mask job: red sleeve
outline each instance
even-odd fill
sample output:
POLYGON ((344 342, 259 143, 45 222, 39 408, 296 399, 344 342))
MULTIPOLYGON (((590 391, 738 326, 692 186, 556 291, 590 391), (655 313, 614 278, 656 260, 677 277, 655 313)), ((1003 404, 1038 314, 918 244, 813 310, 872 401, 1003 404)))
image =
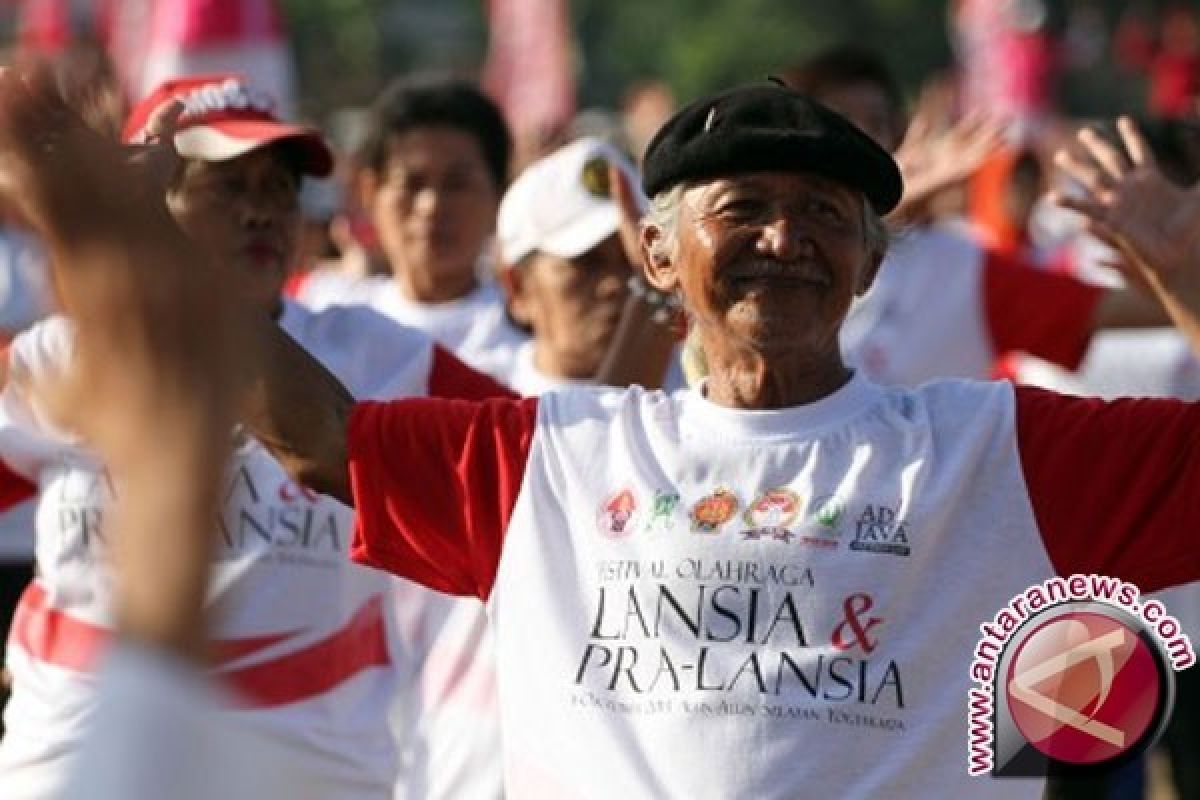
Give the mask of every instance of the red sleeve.
POLYGON ((1080 281, 1072 277, 1039 269, 993 252, 985 254, 983 273, 984 308, 987 326, 994 352, 997 356, 1016 351, 1025 352, 1072 370, 1077 368, 1085 355, 1092 336, 1095 309, 1106 290, 1080 281))
POLYGON ((471 368, 440 346, 434 344, 432 362, 429 378, 428 392, 429 396, 473 400, 482 400, 501 397, 515 399, 518 395, 492 378, 471 368))
POLYGON ((36 485, 7 466, 4 462, 0 460, 0 512, 6 511, 19 504, 35 496, 38 490, 36 485))
POLYGON ((536 423, 537 399, 496 399, 480 402, 426 398, 412 398, 383 403, 360 403, 354 409, 348 432, 349 468, 356 513, 356 527, 351 554, 355 561, 386 570, 446 593, 488 598, 496 575, 504 537, 522 482, 536 423))
POLYGON ((1147 592, 1200 579, 1200 404, 1167 399, 1126 399, 1107 402, 1092 398, 1074 398, 1036 389, 1016 388, 1017 437, 1022 468, 1038 526, 1054 567, 1061 575, 1093 573, 1123 578, 1147 592))

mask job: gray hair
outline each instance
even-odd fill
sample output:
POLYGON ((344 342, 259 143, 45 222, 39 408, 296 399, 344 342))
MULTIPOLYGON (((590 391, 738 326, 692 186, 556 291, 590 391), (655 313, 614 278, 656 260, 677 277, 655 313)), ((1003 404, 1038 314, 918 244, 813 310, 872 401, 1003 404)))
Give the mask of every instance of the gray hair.
MULTIPOLYGON (((654 196, 651 200, 644 224, 656 226, 663 234, 651 245, 651 257, 656 258, 669 255, 675 244, 677 233, 679 213, 685 188, 685 184, 679 184, 654 196)), ((891 232, 884 220, 878 215, 864 195, 862 199, 862 225, 864 232, 864 241, 871 255, 881 258, 886 254, 891 242, 891 232)))

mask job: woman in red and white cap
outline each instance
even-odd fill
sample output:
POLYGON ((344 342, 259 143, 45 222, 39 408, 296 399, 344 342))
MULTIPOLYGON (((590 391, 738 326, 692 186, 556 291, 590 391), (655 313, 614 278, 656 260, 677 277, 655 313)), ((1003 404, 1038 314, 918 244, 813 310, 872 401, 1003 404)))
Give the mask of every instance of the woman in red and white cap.
MULTIPOLYGON (((391 700, 411 667, 408 651, 398 646, 392 617, 394 582, 386 576, 348 563, 352 511, 330 498, 298 487, 259 442, 238 431, 221 498, 224 507, 216 522, 217 552, 209 602, 215 616, 214 671, 232 690, 248 727, 284 746, 313 796, 325 798, 382 798, 391 796, 397 764, 386 716, 391 700)), ((271 318, 360 397, 439 394, 478 398, 505 391, 467 368, 425 336, 363 308, 336 308, 315 314, 280 298, 298 229, 300 178, 329 174, 334 158, 317 130, 281 123, 272 113, 270 99, 234 76, 217 75, 169 81, 133 110, 124 134, 130 144, 154 140, 160 122, 178 113, 172 136, 183 163, 172 173, 166 204, 187 234, 240 279, 229 295, 271 318)), ((112 631, 111 545, 101 521, 113 487, 104 467, 77 436, 57 426, 30 387, 66 370, 74 345, 71 321, 58 316, 17 338, 8 356, 8 382, 0 396, 0 457, 7 502, 37 493, 37 576, 18 608, 9 659, 15 690, 6 712, 7 734, 0 748, 0 795, 8 799, 56 796, 95 704, 95 665, 112 631)), ((411 613, 437 619, 452 600, 414 586, 406 599, 411 613)))

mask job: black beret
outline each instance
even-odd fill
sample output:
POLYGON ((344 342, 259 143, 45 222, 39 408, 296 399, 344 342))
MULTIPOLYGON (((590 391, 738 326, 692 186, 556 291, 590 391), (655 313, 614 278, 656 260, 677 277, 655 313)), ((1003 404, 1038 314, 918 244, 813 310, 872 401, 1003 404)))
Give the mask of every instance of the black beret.
POLYGON ((890 212, 900 200, 903 188, 902 177, 892 157, 850 122, 804 94, 773 84, 741 87, 696 101, 676 113, 658 132, 649 144, 643 163, 643 189, 651 197, 678 184, 746 172, 767 171, 804 172, 819 174, 863 193, 880 216, 890 212))

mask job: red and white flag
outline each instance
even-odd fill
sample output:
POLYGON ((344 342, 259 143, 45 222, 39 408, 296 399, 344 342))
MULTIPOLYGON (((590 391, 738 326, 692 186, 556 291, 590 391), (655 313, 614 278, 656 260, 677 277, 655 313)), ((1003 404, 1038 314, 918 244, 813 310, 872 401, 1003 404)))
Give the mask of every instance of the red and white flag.
POLYGON ((233 72, 245 76, 251 84, 278 99, 280 116, 289 116, 294 106, 294 74, 278 0, 23 0, 19 25, 21 45, 35 51, 56 53, 85 35, 103 41, 131 99, 136 102, 165 80, 189 75, 233 72))
POLYGON ((488 59, 484 71, 484 87, 503 110, 518 143, 538 145, 567 126, 575 110, 574 49, 566 0, 486 0, 490 31, 488 59))

